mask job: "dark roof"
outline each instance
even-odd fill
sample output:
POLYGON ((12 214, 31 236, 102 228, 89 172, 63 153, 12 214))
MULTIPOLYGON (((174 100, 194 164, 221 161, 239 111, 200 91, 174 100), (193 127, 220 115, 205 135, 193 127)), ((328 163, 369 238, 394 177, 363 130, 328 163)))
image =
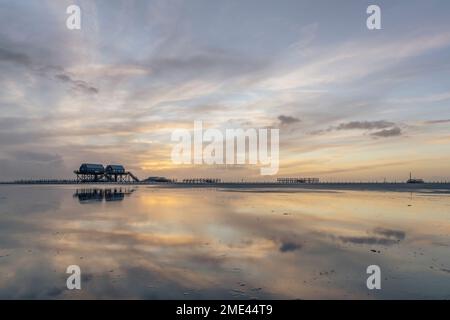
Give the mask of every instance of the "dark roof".
POLYGON ((125 169, 124 166, 120 165, 108 165, 107 168, 110 168, 114 170, 123 170, 125 169))
POLYGON ((88 169, 104 169, 103 165, 101 164, 93 164, 85 163, 83 164, 82 164, 80 168, 82 167, 88 169))

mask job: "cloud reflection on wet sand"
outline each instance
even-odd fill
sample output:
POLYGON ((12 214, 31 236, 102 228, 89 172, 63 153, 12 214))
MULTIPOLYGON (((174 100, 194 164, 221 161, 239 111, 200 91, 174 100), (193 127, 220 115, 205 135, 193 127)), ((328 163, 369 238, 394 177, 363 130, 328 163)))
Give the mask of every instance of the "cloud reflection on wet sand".
POLYGON ((94 200, 103 195, 102 201, 89 201, 89 192, 83 191, 81 200, 72 186, 0 186, 0 298, 182 298, 190 299, 201 298, 295 298, 448 298, 449 277, 450 261, 448 250, 450 243, 449 196, 430 197, 391 192, 337 192, 273 193, 225 192, 218 190, 162 189, 143 187, 122 191, 101 190, 93 192, 94 200), (79 264, 83 274, 82 290, 78 292, 65 290, 65 268, 71 264, 79 264), (366 267, 371 264, 381 265, 383 277, 382 290, 376 292, 365 289, 366 267))

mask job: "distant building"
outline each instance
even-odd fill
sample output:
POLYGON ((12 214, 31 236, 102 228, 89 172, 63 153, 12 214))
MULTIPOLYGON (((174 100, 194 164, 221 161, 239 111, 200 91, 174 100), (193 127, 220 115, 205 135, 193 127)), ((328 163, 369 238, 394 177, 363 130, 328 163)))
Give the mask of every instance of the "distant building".
POLYGON ((93 164, 85 163, 80 166, 79 171, 80 174, 102 174, 105 172, 105 168, 100 164, 93 164))
POLYGON ((124 174, 125 172, 125 170, 124 166, 120 165, 109 165, 107 166, 106 167, 106 173, 111 174, 124 174))
POLYGON ((278 178, 277 181, 278 183, 287 184, 292 184, 307 183, 311 184, 312 183, 319 183, 319 179, 317 178, 278 178))
POLYGON ((101 164, 97 164, 83 163, 78 170, 73 171, 77 177, 77 182, 112 182, 116 183, 135 182, 139 182, 138 178, 130 172, 125 170, 124 166, 120 165, 108 165, 105 167, 101 164))
POLYGON ((143 181, 146 182, 155 182, 153 183, 157 182, 160 183, 165 182, 163 183, 172 182, 170 179, 164 177, 152 176, 153 177, 149 177, 143 181))
POLYGON ((421 179, 412 178, 412 175, 410 171, 410 177, 407 181, 407 183, 412 184, 420 184, 425 182, 423 181, 425 180, 421 179))

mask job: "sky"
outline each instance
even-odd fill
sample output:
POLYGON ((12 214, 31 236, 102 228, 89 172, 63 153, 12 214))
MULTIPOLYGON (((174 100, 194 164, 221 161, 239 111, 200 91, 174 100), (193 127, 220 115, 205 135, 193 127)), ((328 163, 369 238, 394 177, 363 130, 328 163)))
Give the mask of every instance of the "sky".
POLYGON ((210 177, 226 179, 269 180, 274 176, 261 176, 258 165, 178 165, 171 162, 171 132, 181 128, 192 130, 194 122, 201 120, 208 128, 278 128, 280 132, 280 168, 276 177, 313 177, 334 181, 395 181, 406 180, 410 174, 429 180, 450 180, 450 1, 351 1, 249 0, 67 1, 0 0, 0 181, 27 178, 74 178, 73 171, 82 163, 122 164, 141 178, 164 175, 171 178, 210 177), (76 3, 81 9, 81 30, 69 30, 66 26, 66 7, 76 3), (368 30, 366 7, 376 3, 381 9, 381 30, 368 30))

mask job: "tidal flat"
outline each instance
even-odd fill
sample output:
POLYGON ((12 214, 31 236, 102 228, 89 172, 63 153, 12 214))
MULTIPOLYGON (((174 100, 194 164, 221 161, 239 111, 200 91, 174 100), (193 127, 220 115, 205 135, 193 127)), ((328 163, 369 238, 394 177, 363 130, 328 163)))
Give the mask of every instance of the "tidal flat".
POLYGON ((188 188, 162 188, 157 186, 77 185, 0 185, 0 299, 314 299, 450 299, 450 194, 444 190, 404 192, 396 190, 358 190, 334 187, 316 189, 188 188), (78 265, 81 270, 81 290, 68 290, 66 285, 68 265, 78 265), (378 265, 381 270, 381 290, 369 290, 366 285, 368 265, 378 265))

